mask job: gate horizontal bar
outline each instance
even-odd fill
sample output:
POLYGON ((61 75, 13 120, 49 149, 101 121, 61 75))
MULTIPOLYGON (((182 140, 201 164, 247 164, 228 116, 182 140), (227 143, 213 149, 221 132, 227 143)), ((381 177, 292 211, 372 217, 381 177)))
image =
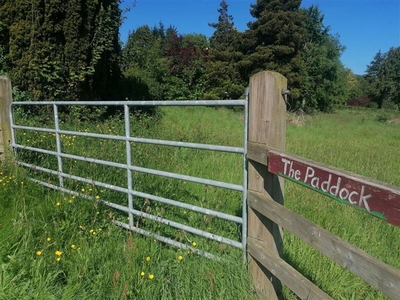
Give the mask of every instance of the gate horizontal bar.
MULTIPOLYGON (((185 250, 189 250, 196 254, 204 256, 204 257, 214 259, 220 261, 221 259, 215 255, 198 249, 176 241, 156 234, 152 233, 140 228, 128 226, 130 225, 116 220, 113 221, 113 223, 119 226, 132 231, 146 236, 151 237, 159 241, 185 250)), ((44 186, 66 193, 92 200, 95 199, 91 196, 83 194, 57 186, 38 180, 30 178, 31 181, 44 186)))
POLYGON ((137 216, 142 217, 179 229, 213 240, 221 243, 233 246, 237 248, 241 249, 243 248, 242 243, 220 236, 189 226, 170 220, 166 219, 162 217, 153 215, 134 209, 130 209, 127 207, 106 201, 101 201, 106 205, 128 213, 132 213, 137 216))
POLYGON ((177 100, 167 100, 159 101, 155 100, 143 101, 136 101, 129 100, 125 101, 37 101, 13 102, 12 105, 72 105, 105 106, 120 106, 124 105, 133 106, 242 106, 246 105, 247 100, 177 100))
POLYGON ((193 252, 194 253, 204 256, 204 257, 214 259, 221 262, 221 258, 213 254, 194 248, 187 245, 168 238, 164 237, 136 227, 132 227, 125 223, 118 221, 114 220, 113 223, 128 230, 136 232, 145 236, 147 236, 155 239, 162 242, 185 250, 189 250, 193 252))
POLYGON ((111 135, 92 133, 71 131, 63 130, 59 130, 37 127, 24 126, 18 125, 12 125, 12 129, 18 129, 31 130, 33 131, 63 134, 73 136, 80 136, 98 138, 113 140, 123 141, 127 140, 133 142, 151 144, 166 146, 182 147, 187 148, 225 152, 243 154, 244 152, 244 148, 240 147, 221 146, 217 145, 207 144, 194 143, 182 142, 166 140, 162 140, 143 138, 129 137, 128 140, 125 136, 111 135))
MULTIPOLYGON (((169 226, 189 232, 221 243, 233 246, 240 249, 244 249, 242 243, 217 235, 186 225, 170 220, 166 219, 162 217, 156 216, 137 210, 121 205, 109 201, 103 200, 97 200, 105 205, 127 213, 131 213, 169 226)), ((64 188, 39 180, 35 179, 30 179, 34 182, 53 189, 61 191, 70 193, 75 191, 64 188)), ((87 195, 75 192, 74 194, 87 199, 94 200, 94 197, 87 195)))
MULTIPOLYGON (((130 191, 132 195, 144 198, 171 205, 207 215, 214 216, 226 220, 235 222, 243 225, 243 219, 240 217, 234 216, 224 213, 185 203, 145 193, 134 190, 130 191)), ((55 175, 61 175, 62 177, 86 183, 116 191, 124 193, 129 193, 128 189, 106 183, 100 182, 77 176, 65 173, 61 173, 57 171, 27 163, 17 161, 17 164, 26 167, 37 170, 55 175)), ((83 194, 79 194, 80 196, 87 195, 83 194)), ((36 179, 31 179, 34 180, 36 183, 36 179)), ((92 197, 88 198, 92 200, 92 197)))
MULTIPOLYGON (((239 191, 243 191, 244 190, 242 185, 233 184, 229 183, 196 177, 169 172, 161 171, 153 169, 134 166, 128 166, 130 170, 144 173, 166 177, 176 179, 184 180, 188 181, 207 185, 239 191)), ((63 153, 59 153, 54 151, 33 147, 12 143, 11 146, 14 148, 18 148, 37 152, 57 156, 83 161, 109 166, 125 169, 127 168, 126 164, 117 163, 108 161, 85 157, 63 153)))

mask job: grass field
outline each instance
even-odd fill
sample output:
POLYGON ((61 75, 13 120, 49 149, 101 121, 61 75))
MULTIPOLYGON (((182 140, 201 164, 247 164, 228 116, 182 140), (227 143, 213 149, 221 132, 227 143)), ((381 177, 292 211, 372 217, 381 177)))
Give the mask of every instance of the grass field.
MULTIPOLYGON (((110 222, 116 219, 126 222, 126 215, 112 210, 100 203, 48 190, 30 182, 26 171, 16 167, 2 165, 0 177, 0 205, 2 217, 0 223, 0 240, 4 246, 0 249, 0 299, 256 299, 240 250, 200 238, 196 236, 149 221, 137 220, 139 226, 167 236, 190 246, 212 252, 226 260, 222 262, 214 261, 123 230, 110 222)), ((332 114, 318 114, 311 117, 291 116, 287 131, 287 151, 298 155, 395 185, 400 186, 399 124, 379 122, 388 117, 377 111, 342 110, 332 114)), ((285 186, 286 206, 389 264, 400 269, 400 229, 287 181, 285 186)), ((132 136, 181 141, 200 142, 241 147, 243 140, 243 114, 225 109, 191 107, 185 108, 163 108, 161 119, 132 119, 132 136)), ((242 159, 238 155, 132 143, 134 165, 239 184, 242 180, 242 159)), ((289 233, 284 234, 284 256, 290 263, 335 299, 388 299, 382 294, 303 243, 289 233)), ((133 182, 137 190, 236 215, 241 213, 241 193, 147 174, 135 173, 133 182)), ((206 230, 233 239, 240 239, 240 227, 228 222, 135 197, 135 205, 144 211, 206 230)), ((97 140, 85 137, 62 136, 63 152, 126 163, 125 143, 107 140, 97 140)), ((120 186, 126 186, 126 171, 65 159, 63 166, 65 172, 120 186)), ((126 205, 126 196, 120 193, 66 179, 64 185, 86 195, 126 205)), ((60 128, 123 135, 124 127, 117 117, 97 124, 64 122, 60 128)), ((51 150, 55 150, 55 138, 50 134, 20 131, 18 137, 23 143, 51 150)), ((57 160, 45 154, 35 155, 23 150, 18 153, 22 159, 43 166, 55 167, 57 160)), ((58 177, 30 172, 30 176, 43 179, 47 182, 57 184, 58 177)), ((36 121, 24 118, 18 124, 33 125, 36 121)), ((286 299, 297 299, 290 291, 284 290, 286 299)))

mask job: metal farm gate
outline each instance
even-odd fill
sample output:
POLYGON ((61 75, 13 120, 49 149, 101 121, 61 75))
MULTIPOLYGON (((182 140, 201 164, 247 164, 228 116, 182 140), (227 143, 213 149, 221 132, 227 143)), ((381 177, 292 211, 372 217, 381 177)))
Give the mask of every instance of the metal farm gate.
POLYGON ((217 258, 215 255, 187 245, 176 240, 150 232, 135 226, 135 218, 145 218, 212 240, 244 250, 246 249, 247 229, 247 213, 246 209, 247 179, 246 155, 248 127, 248 91, 246 88, 246 100, 207 100, 195 101, 191 100, 179 101, 77 101, 33 102, 13 102, 10 109, 11 131, 11 144, 14 154, 15 160, 19 165, 58 177, 58 184, 32 178, 33 181, 46 187, 66 193, 94 200, 94 197, 69 188, 64 185, 64 179, 71 180, 126 194, 128 206, 124 206, 106 199, 100 199, 101 202, 128 215, 128 223, 117 220, 113 222, 124 228, 180 248, 194 251, 209 258, 217 258), (244 112, 243 147, 237 147, 163 140, 135 137, 131 135, 130 113, 130 107, 146 107, 166 106, 243 106, 244 112), (158 170, 132 165, 131 142, 139 143, 197 149, 208 151, 217 151, 237 154, 242 156, 243 181, 241 185, 158 170), (236 216, 183 202, 146 193, 136 190, 132 179, 135 172, 139 172, 202 184, 241 192, 242 198, 242 216, 236 216), (60 129, 60 121, 59 108, 68 106, 108 106, 123 107, 125 135, 116 135, 65 130, 60 129), (151 200, 236 223, 241 229, 241 238, 235 240, 214 234, 210 232, 159 217, 140 210, 136 207, 133 197, 137 197, 151 200), (61 136, 78 136, 126 142, 126 163, 121 163, 78 155, 65 152, 62 146, 61 136), (127 178, 126 186, 118 186, 67 173, 63 171, 63 162, 65 158, 125 170, 127 178), (16 118, 15 109, 23 107, 47 106, 54 114, 54 128, 23 126, 16 118), (51 134, 56 138, 52 150, 20 144, 22 140, 18 138, 22 131, 32 131, 51 134), (27 162, 20 158, 18 154, 19 148, 39 154, 54 156, 57 161, 57 168, 51 168, 27 162))

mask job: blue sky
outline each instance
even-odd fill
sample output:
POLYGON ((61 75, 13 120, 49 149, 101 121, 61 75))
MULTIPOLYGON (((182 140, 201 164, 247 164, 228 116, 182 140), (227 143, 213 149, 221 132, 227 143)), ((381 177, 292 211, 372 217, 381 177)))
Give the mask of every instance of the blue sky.
MULTIPOLYGON (((306 8, 314 4, 319 6, 320 11, 325 15, 324 24, 330 26, 331 34, 338 34, 341 44, 347 48, 342 55, 341 60, 346 67, 351 69, 356 74, 363 74, 375 55, 380 50, 385 53, 392 47, 400 47, 400 0, 302 0, 302 7, 306 8)), ((125 42, 129 32, 142 25, 156 26, 161 21, 167 27, 171 25, 175 26, 180 34, 195 33, 203 34, 210 38, 213 32, 213 28, 209 27, 208 23, 217 22, 220 0, 136 0, 135 6, 131 8, 129 12, 125 12, 125 20, 120 30, 121 41, 125 42)), ((227 0, 229 12, 234 18, 234 23, 239 31, 247 30, 247 23, 253 19, 249 12, 251 4, 257 0, 227 0)), ((122 5, 124 7, 135 0, 125 0, 122 5)))

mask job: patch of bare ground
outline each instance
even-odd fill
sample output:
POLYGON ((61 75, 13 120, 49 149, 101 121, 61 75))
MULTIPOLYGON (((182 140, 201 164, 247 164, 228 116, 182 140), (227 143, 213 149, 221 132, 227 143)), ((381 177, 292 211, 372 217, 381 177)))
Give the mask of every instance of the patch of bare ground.
POLYGON ((393 118, 395 119, 391 119, 387 121, 386 122, 386 123, 393 124, 400 124, 400 118, 393 118))

